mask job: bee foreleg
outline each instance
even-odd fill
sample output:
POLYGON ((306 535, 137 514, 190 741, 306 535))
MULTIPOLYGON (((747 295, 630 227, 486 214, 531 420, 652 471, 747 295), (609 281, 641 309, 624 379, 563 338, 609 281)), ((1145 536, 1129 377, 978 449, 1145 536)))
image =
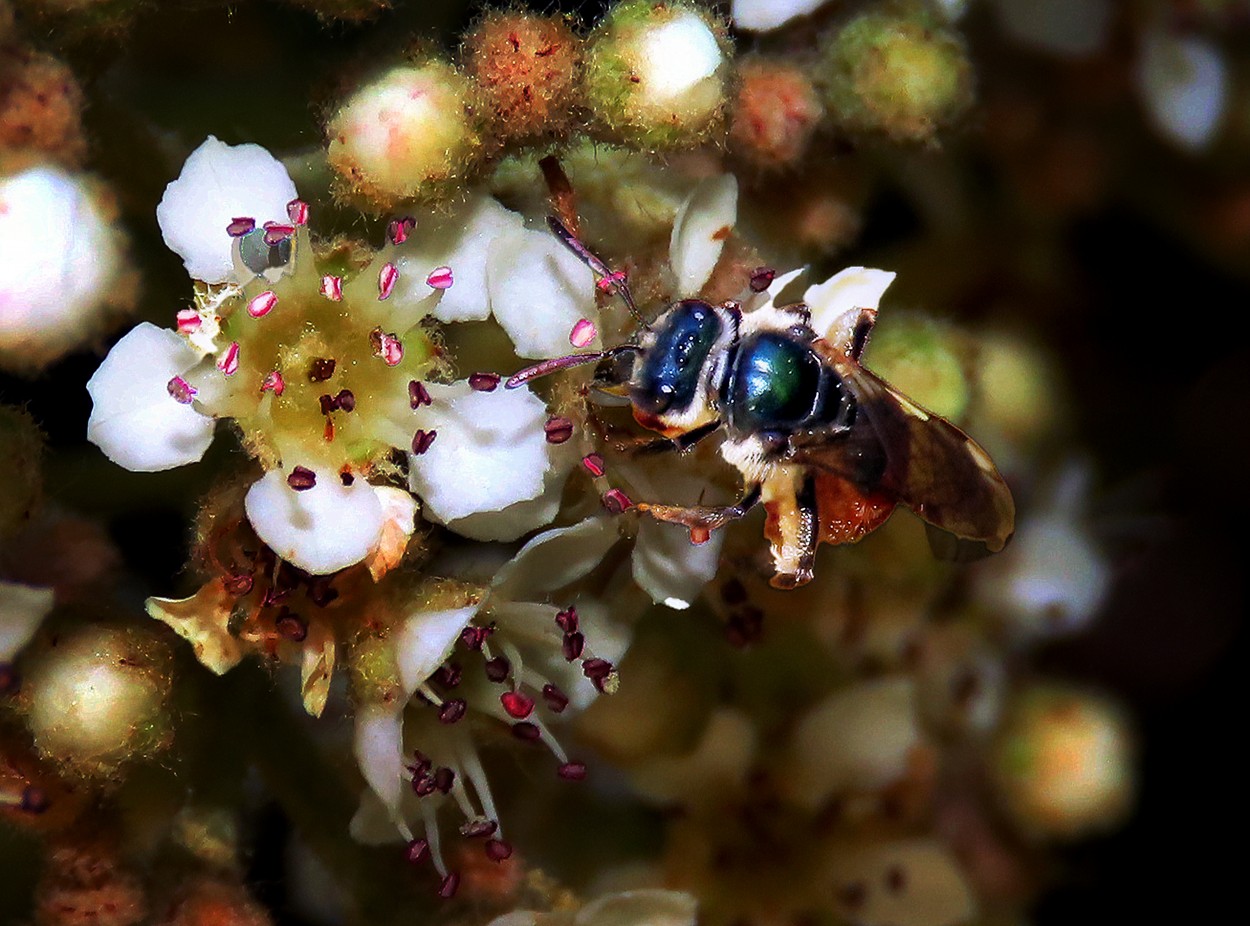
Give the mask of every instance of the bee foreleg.
POLYGON ((867 345, 877 318, 877 310, 868 308, 861 308, 859 317, 852 330, 851 345, 847 355, 852 359, 858 361, 861 357, 867 345))
POLYGON ((691 530, 692 534, 697 531, 710 532, 744 516, 760 501, 761 489, 759 484, 749 485, 741 500, 730 506, 672 506, 641 503, 637 505, 638 510, 646 513, 658 520, 680 524, 691 530))

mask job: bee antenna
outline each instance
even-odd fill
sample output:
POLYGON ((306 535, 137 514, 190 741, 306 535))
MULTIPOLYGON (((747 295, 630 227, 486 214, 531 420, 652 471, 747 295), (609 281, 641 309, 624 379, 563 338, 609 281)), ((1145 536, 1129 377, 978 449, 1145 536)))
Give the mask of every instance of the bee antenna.
POLYGON ((650 331, 651 327, 636 306, 624 272, 611 270, 602 260, 595 255, 554 215, 548 215, 546 223, 559 240, 596 274, 599 286, 607 291, 611 291, 620 295, 630 312, 644 329, 650 331))
POLYGON ((602 360, 627 351, 636 351, 641 349, 638 345, 624 344, 598 352, 582 354, 573 354, 546 360, 513 374, 505 383, 505 388, 514 389, 533 380, 568 368, 602 360))

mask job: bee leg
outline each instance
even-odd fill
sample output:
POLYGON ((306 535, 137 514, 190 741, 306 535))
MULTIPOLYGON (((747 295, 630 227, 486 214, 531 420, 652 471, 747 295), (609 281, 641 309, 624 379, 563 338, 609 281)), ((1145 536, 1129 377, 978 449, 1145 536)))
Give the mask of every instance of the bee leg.
POLYGON ((697 532, 710 532, 744 516, 759 502, 761 495, 761 488, 758 483, 749 486, 740 500, 732 506, 672 506, 641 503, 637 505, 638 510, 646 513, 658 520, 682 525, 690 529, 693 535, 697 532))
POLYGON ((683 452, 717 431, 721 425, 721 421, 716 419, 673 438, 664 437, 633 443, 624 443, 616 445, 618 450, 633 455, 646 456, 673 451, 683 452))
POLYGON ((789 589, 809 583, 814 575, 814 561, 820 535, 818 514, 816 484, 814 476, 808 473, 794 493, 794 508, 788 512, 782 529, 783 539, 780 543, 774 539, 774 560, 777 570, 770 583, 774 588, 789 589))

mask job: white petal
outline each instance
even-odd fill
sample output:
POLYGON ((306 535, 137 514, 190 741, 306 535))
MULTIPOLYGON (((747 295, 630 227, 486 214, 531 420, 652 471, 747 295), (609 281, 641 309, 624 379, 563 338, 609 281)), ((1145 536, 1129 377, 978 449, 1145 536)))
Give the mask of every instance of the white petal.
POLYGON ((386 516, 374 487, 359 478, 350 486, 344 486, 335 471, 314 469, 316 484, 310 489, 296 492, 287 484, 287 471, 273 469, 251 486, 245 497, 245 511, 258 536, 282 559, 312 574, 328 574, 359 562, 374 549, 382 533, 386 516))
POLYGON ((787 787, 796 801, 807 807, 818 807, 830 796, 849 791, 872 791, 888 786, 906 773, 911 750, 921 742, 914 711, 914 682, 908 677, 887 677, 878 680, 861 682, 836 692, 814 707, 800 720, 793 733, 787 787))
POLYGON ((157 210, 157 219, 166 245, 183 259, 187 272, 195 279, 211 283, 225 282, 233 276, 232 241, 226 230, 234 217, 251 217, 260 227, 265 221, 288 222, 286 205, 297 197, 297 191, 284 166, 265 149, 255 144, 229 146, 210 135, 187 159, 178 178, 167 186, 157 210))
POLYGON ((448 385, 429 385, 432 405, 422 410, 421 428, 438 432, 436 438, 424 455, 409 455, 411 488, 422 498, 426 515, 441 523, 450 523, 482 511, 496 511, 540 495, 544 489, 544 478, 551 464, 551 445, 547 443, 543 428, 547 415, 546 405, 527 388, 486 393, 473 391, 465 382, 448 385))
POLYGON ((546 593, 563 587, 583 577, 595 568, 619 538, 615 522, 608 517, 594 517, 568 527, 553 529, 536 536, 523 546, 511 562, 499 571, 492 585, 494 593, 511 600, 520 601, 540 600, 546 593))
POLYGON ((731 16, 734 26, 744 31, 766 31, 778 28, 796 17, 807 15, 825 4, 829 0, 732 0, 731 9, 731 16))
MULTIPOLYGON (((598 325, 599 318, 594 299, 595 285, 593 272, 550 233, 521 229, 501 234, 491 245, 487 261, 491 311, 510 337, 519 356, 538 359, 561 356, 573 351, 568 337, 574 325, 583 317, 598 325)), ((601 345, 597 336, 585 349, 592 350, 601 345)))
POLYGON ((712 91, 709 87, 725 63, 725 56, 715 35, 704 17, 693 11, 677 8, 667 21, 658 18, 639 32, 634 51, 642 82, 648 89, 648 104, 665 104, 681 107, 699 103, 712 91))
POLYGON ((0 360, 11 358, 17 365, 36 364, 59 355, 101 334, 101 317, 109 310, 110 290, 120 264, 119 238, 104 217, 83 176, 69 174, 55 167, 39 166, 0 180, 0 329, 0 360))
POLYGON ((714 531, 708 541, 697 545, 691 542, 688 529, 677 525, 664 523, 646 518, 641 523, 631 562, 634 579, 656 602, 678 610, 688 608, 699 596, 704 586, 716 573, 724 537, 724 531, 714 531))
POLYGON ((674 222, 670 240, 670 259, 677 283, 677 292, 684 296, 694 296, 703 287, 720 257, 725 241, 736 222, 738 191, 737 179, 731 174, 723 174, 701 181, 680 208, 674 222))
POLYGON ((1138 84, 1147 110, 1158 128, 1171 139, 1187 148, 1198 149, 1210 141, 1220 126, 1228 104, 1229 78, 1227 66, 1219 48, 1204 38, 1193 36, 1178 37, 1160 32, 1144 38, 1137 70, 1138 84))
POLYGON ((51 611, 54 603, 54 590, 49 588, 39 588, 0 580, 0 664, 11 663, 18 653, 29 641, 46 615, 51 611))
POLYGON ((168 393, 169 379, 184 374, 200 359, 178 334, 146 322, 135 327, 114 346, 86 385, 94 403, 87 427, 87 438, 98 446, 110 460, 132 471, 148 472, 164 470, 200 460, 213 438, 214 419, 198 413, 192 405, 181 404, 168 393))
POLYGON ((402 743, 403 705, 366 704, 357 709, 355 717, 354 754, 366 782, 379 799, 393 822, 400 819, 400 802, 403 795, 405 766, 402 743))
POLYGON ((477 606, 439 611, 417 612, 408 617, 396 631, 394 640, 396 661, 399 668, 401 683, 407 696, 411 696, 449 656, 462 631, 477 612, 477 606))
POLYGON ((1110 0, 997 0, 998 14, 1004 31, 1016 39, 1034 47, 1067 56, 1080 57, 1091 55, 1104 46, 1114 9, 1110 0))
POLYGON ((448 527, 463 536, 482 541, 510 541, 550 524, 559 511, 567 477, 575 462, 575 454, 569 453, 570 444, 551 447, 551 467, 545 476, 543 493, 532 499, 518 502, 497 511, 480 512, 448 523, 448 527))
POLYGON ((885 291, 896 277, 896 273, 861 267, 851 267, 841 271, 822 283, 810 286, 804 294, 803 300, 812 312, 811 326, 818 334, 838 347, 845 349, 849 346, 861 308, 876 310, 885 291))
POLYGON ((575 926, 694 926, 697 914, 697 903, 693 896, 683 892, 655 889, 643 889, 608 895, 585 905, 574 918, 575 926))
POLYGON ((431 287, 425 282, 430 273, 441 266, 452 270, 453 284, 443 292, 432 315, 440 321, 453 322, 486 319, 491 312, 487 281, 487 262, 491 244, 501 235, 522 230, 524 221, 520 215, 502 206, 493 197, 479 196, 454 215, 446 218, 423 216, 404 243, 396 247, 393 260, 401 275, 388 301, 403 305, 419 302, 431 293, 431 287))

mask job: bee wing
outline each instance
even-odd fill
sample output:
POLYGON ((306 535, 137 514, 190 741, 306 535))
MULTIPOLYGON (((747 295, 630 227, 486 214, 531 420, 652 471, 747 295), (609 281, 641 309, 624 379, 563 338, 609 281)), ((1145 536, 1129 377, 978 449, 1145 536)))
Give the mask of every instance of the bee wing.
POLYGON ((858 402, 857 418, 848 432, 832 435, 818 431, 792 436, 793 460, 841 476, 866 491, 877 490, 892 495, 939 531, 929 530, 929 539, 936 555, 946 559, 967 560, 1002 550, 1014 531, 1015 510, 1011 492, 986 452, 956 426, 915 404, 870 371, 850 359, 825 341, 814 344, 858 402))

